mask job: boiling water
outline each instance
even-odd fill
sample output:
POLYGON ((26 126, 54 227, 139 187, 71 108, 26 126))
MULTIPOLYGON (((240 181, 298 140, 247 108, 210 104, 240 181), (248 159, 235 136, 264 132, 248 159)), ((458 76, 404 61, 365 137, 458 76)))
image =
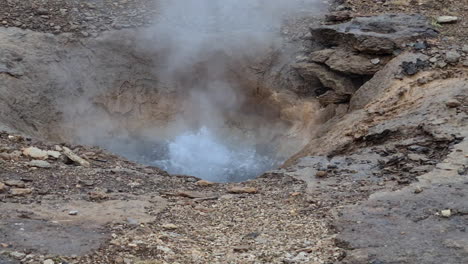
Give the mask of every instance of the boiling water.
POLYGON ((167 152, 164 158, 155 160, 149 163, 155 166, 159 167, 173 174, 182 174, 195 176, 207 180, 217 182, 234 182, 241 181, 258 176, 262 173, 279 165, 279 160, 267 155, 260 154, 258 147, 254 145, 242 144, 238 142, 232 142, 234 138, 222 138, 217 136, 207 128, 203 127, 197 131, 183 133, 167 143, 165 149, 167 152))

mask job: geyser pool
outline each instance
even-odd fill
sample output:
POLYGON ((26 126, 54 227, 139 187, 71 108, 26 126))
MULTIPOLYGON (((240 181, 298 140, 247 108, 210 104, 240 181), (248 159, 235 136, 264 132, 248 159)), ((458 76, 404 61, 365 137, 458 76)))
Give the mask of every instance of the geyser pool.
POLYGON ((165 148, 167 152, 164 157, 150 162, 150 164, 161 168, 173 174, 182 174, 195 176, 207 180, 217 182, 234 182, 241 181, 256 177, 262 173, 279 165, 280 161, 265 153, 260 153, 258 146, 238 142, 232 137, 223 137, 218 136, 205 126, 198 130, 182 133, 166 143, 165 148))

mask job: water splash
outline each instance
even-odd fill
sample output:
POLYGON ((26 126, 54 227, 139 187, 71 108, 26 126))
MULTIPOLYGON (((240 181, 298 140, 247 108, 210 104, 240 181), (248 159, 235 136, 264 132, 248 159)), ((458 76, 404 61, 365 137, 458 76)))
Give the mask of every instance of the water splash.
POLYGON ((176 137, 167 144, 167 155, 166 159, 153 161, 152 165, 157 166, 173 174, 182 174, 195 176, 207 180, 217 182, 236 182, 245 180, 256 177, 262 173, 279 165, 279 161, 271 157, 259 154, 255 146, 242 145, 229 143, 229 138, 222 139, 218 137, 206 127, 203 127, 197 131, 191 132, 187 132, 176 137))

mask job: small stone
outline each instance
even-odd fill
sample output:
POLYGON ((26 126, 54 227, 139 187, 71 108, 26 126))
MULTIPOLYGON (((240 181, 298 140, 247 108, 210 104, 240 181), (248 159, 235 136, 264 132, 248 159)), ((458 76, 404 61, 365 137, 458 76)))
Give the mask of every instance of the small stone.
POLYGON ((372 59, 371 62, 372 64, 376 65, 380 63, 380 59, 378 58, 374 58, 376 59, 372 59))
POLYGON ((33 160, 29 162, 28 161, 28 165, 32 167, 45 168, 51 168, 52 166, 49 162, 42 160, 33 160))
POLYGON ((25 183, 23 181, 19 180, 8 180, 4 182, 7 186, 15 187, 20 188, 25 188, 25 183))
POLYGON ((451 99, 446 102, 446 106, 450 108, 455 108, 461 106, 461 103, 456 99, 451 99))
POLYGON ((428 60, 432 63, 438 62, 437 61, 439 60, 435 57, 433 57, 428 60))
POLYGON ((446 209, 448 210, 442 210, 441 213, 442 216, 447 218, 451 217, 452 213, 450 209, 446 209))
POLYGON ((26 255, 25 253, 14 251, 16 252, 11 252, 9 255, 14 258, 19 259, 23 259, 26 255))
POLYGON ((233 248, 234 253, 235 252, 237 252, 241 253, 246 252, 250 250, 250 247, 248 246, 237 246, 233 248))
POLYGON ((51 259, 45 259, 47 260, 43 261, 43 264, 55 264, 55 262, 51 259))
POLYGON ((79 212, 76 210, 72 210, 71 212, 70 210, 68 214, 70 215, 74 215, 72 216, 77 215, 78 215, 79 212))
POLYGON ((457 51, 448 51, 446 54, 446 61, 449 63, 457 63, 459 60, 461 56, 457 51))
POLYGON ((315 175, 316 177, 321 178, 326 177, 328 175, 327 171, 317 171, 315 175))
POLYGON ((447 63, 442 61, 438 63, 437 66, 437 67, 442 68, 446 67, 447 65, 447 63))
POLYGON ((48 155, 47 151, 44 151, 38 148, 34 147, 29 147, 23 150, 23 155, 28 156, 35 159, 40 159, 42 160, 47 159, 48 155))
POLYGON ((166 224, 162 225, 162 228, 168 230, 174 230, 179 228, 177 225, 173 224, 166 224))
POLYGON ((0 193, 1 193, 7 190, 7 187, 4 183, 0 182, 0 193))
POLYGON ((422 192, 423 192, 423 189, 421 187, 417 187, 414 189, 414 193, 418 194, 422 192))
POLYGON ((90 167, 90 163, 82 158, 80 157, 68 148, 67 147, 63 147, 64 155, 66 156, 71 160, 75 162, 84 167, 90 167))
POLYGON ((197 181, 195 184, 198 186, 206 187, 207 186, 211 186, 215 184, 212 182, 211 182, 204 180, 199 180, 201 181, 197 181))
POLYGON ((32 193, 32 189, 30 188, 13 188, 11 189, 10 190, 10 194, 12 194, 14 196, 21 196, 25 195, 30 194, 32 193))
POLYGON ((465 44, 462 48, 462 50, 464 53, 468 53, 468 44, 465 44))
POLYGON ((454 16, 441 16, 437 18, 437 22, 441 24, 452 23, 456 23, 459 19, 458 17, 454 16))
POLYGON ((258 190, 256 188, 252 187, 232 187, 228 189, 228 193, 240 194, 245 193, 250 194, 254 194, 258 192, 258 190))
POLYGON ((50 156, 56 159, 58 159, 61 155, 61 153, 57 151, 53 151, 49 150, 50 151, 47 151, 48 156, 50 156))
POLYGON ((49 13, 47 9, 43 8, 38 8, 35 13, 37 14, 35 15, 47 15, 49 13))

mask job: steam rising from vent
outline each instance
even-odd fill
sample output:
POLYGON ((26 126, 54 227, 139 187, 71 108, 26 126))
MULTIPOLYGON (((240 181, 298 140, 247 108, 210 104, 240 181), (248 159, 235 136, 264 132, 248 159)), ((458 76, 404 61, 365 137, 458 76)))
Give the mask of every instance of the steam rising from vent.
POLYGON ((112 87, 101 87, 104 82, 95 81, 101 76, 95 76, 79 82, 89 87, 79 100, 60 102, 64 107, 64 115, 71 124, 75 138, 81 143, 99 145, 137 161, 162 167, 172 173, 192 175, 218 182, 245 180, 277 166, 297 149, 285 151, 285 146, 274 145, 280 141, 287 142, 291 124, 282 121, 277 108, 260 104, 262 96, 259 92, 262 73, 252 67, 285 45, 280 33, 283 20, 299 14, 310 16, 317 13, 317 0, 160 0, 158 4, 158 13, 155 24, 132 35, 132 39, 100 40, 122 54, 118 61, 108 56, 106 63, 118 63, 119 70, 132 71, 126 77, 107 75, 102 78, 114 78, 112 87), (138 61, 141 65, 126 64, 125 60, 132 62, 138 61), (92 91, 93 84, 98 88, 92 91))
POLYGON ((279 165, 278 161, 267 156, 263 156, 258 153, 254 146, 229 145, 227 141, 217 137, 209 130, 204 126, 198 131, 185 133, 178 136, 172 141, 167 146, 168 155, 167 159, 155 161, 154 165, 158 166, 172 173, 177 174, 195 175, 202 178, 210 181, 223 182, 233 182, 242 181, 256 176, 267 170, 279 165))

